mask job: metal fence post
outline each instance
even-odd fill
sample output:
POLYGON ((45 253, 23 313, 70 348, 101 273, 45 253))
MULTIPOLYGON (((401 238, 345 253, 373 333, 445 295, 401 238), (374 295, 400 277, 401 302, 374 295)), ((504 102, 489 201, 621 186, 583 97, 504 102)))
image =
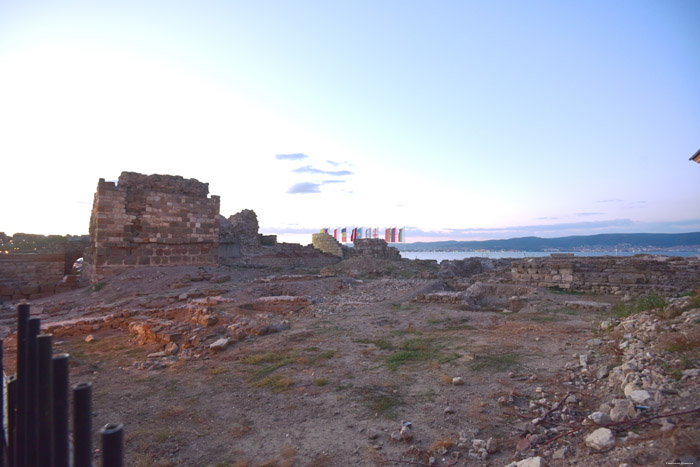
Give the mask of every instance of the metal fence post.
POLYGON ((91 382, 84 382, 76 385, 73 389, 73 400, 74 404, 73 421, 73 443, 74 467, 92 467, 92 438, 91 427, 92 423, 91 396, 91 382))
POLYGON ((40 319, 36 317, 30 317, 28 321, 27 346, 27 392, 26 429, 26 466, 33 467, 36 465, 37 456, 38 434, 37 420, 38 412, 37 408, 38 380, 38 356, 36 339, 40 331, 40 319))
POLYGON ((102 442, 103 467, 123 467, 123 428, 122 424, 107 424, 100 430, 102 442))
POLYGON ((4 351, 3 345, 4 341, 0 338, 0 384, 0 408, 0 467, 5 467, 5 456, 7 449, 7 444, 4 420, 5 411, 4 396, 4 367, 3 363, 4 351))
POLYGON ((69 467, 69 355, 65 353, 53 356, 53 400, 54 416, 53 420, 54 442, 54 453, 53 460, 55 467, 69 467))
POLYGON ((17 378, 15 384, 16 403, 14 412, 16 425, 13 443, 13 458, 16 466, 22 466, 26 465, 26 428, 27 388, 27 345, 28 323, 30 312, 30 308, 29 304, 18 304, 17 345, 17 378))
POLYGON ((37 465, 49 467, 53 467, 53 454, 54 450, 53 443, 53 381, 52 348, 52 334, 40 334, 36 339, 37 343, 38 361, 38 390, 37 394, 38 424, 38 442, 37 465))

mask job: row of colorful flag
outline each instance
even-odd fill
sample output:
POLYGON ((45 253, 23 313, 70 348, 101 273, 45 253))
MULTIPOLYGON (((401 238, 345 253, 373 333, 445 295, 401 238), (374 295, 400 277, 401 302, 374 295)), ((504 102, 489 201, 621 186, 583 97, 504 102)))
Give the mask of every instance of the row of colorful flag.
POLYGON ((352 228, 322 228, 319 232, 331 235, 338 241, 343 243, 347 243, 349 234, 349 241, 353 243, 356 239, 369 238, 383 238, 388 243, 401 243, 405 242, 405 228, 388 228, 384 229, 367 227, 356 227, 352 228))

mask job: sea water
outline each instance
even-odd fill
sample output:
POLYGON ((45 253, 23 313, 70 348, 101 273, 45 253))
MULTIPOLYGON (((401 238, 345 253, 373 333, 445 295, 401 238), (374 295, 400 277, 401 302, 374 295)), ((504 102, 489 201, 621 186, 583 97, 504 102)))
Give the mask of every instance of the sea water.
MULTIPOLYGON (((440 262, 444 260, 460 260, 473 257, 483 257, 495 259, 506 258, 523 258, 546 257, 550 256, 553 252, 522 252, 516 251, 494 252, 464 251, 401 251, 402 258, 426 260, 436 260, 440 262)), ((633 252, 613 252, 603 251, 597 252, 589 251, 581 252, 577 251, 575 252, 555 252, 556 254, 565 253, 586 257, 595 256, 632 256, 641 254, 688 257, 695 256, 700 256, 700 251, 655 251, 633 252)))

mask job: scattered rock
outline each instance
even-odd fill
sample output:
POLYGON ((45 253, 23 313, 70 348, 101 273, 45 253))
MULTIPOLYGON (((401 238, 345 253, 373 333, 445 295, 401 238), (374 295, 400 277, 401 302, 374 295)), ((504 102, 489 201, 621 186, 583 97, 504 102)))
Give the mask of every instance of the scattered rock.
POLYGON ((643 404, 647 402, 652 399, 652 397, 647 390, 635 390, 628 393, 628 398, 637 404, 643 404))
POLYGON ((585 438, 585 442, 587 446, 596 451, 601 451, 613 448, 615 445, 615 438, 610 429, 606 428, 599 428, 590 434, 585 438))
POLYGON ((610 420, 614 423, 636 418, 636 412, 633 403, 629 401, 620 401, 610 410, 610 420))
POLYGON ((226 349, 229 343, 229 338, 219 338, 208 347, 213 351, 221 351, 226 349))
POLYGON ((519 440, 516 446, 516 451, 521 452, 525 451, 530 448, 531 443, 529 439, 525 437, 519 440))
POLYGON ((464 385, 465 383, 462 377, 453 377, 452 380, 452 384, 455 385, 464 385))
POLYGON ((543 467, 546 465, 544 459, 539 456, 534 457, 530 457, 519 461, 510 463, 505 467, 543 467))
POLYGON ((598 411, 590 414, 587 418, 596 424, 601 425, 603 425, 611 423, 611 417, 607 414, 603 412, 598 411))
POLYGON ((88 343, 92 342, 96 339, 95 338, 92 334, 90 334, 85 337, 85 342, 88 343))

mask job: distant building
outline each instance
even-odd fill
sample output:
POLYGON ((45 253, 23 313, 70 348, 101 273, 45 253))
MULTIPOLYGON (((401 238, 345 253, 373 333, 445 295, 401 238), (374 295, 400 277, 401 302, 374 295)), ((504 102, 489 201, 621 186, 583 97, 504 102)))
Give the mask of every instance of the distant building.
POLYGON ((700 148, 690 159, 692 161, 696 161, 694 162, 700 163, 700 148))

